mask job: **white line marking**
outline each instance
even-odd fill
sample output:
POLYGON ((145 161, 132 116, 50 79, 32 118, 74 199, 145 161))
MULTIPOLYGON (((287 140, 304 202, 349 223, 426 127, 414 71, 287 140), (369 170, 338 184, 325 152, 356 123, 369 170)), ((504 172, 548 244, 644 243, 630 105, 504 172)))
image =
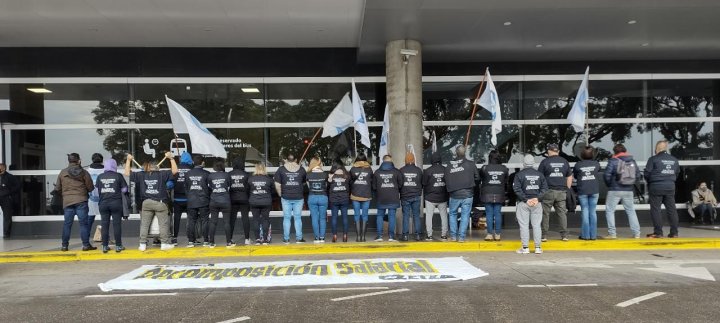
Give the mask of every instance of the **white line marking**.
POLYGON ((356 287, 352 288, 311 288, 306 290, 310 292, 323 291, 342 291, 363 290, 387 290, 390 288, 388 287, 356 287))
POLYGON ((245 317, 241 317, 224 321, 218 322, 219 323, 232 323, 239 322, 243 321, 250 320, 250 317, 244 316, 245 317))
POLYGON ((660 296, 667 294, 663 292, 654 292, 649 294, 631 299, 627 301, 616 304, 616 306, 624 308, 625 307, 627 307, 631 305, 637 304, 640 302, 654 298, 660 296))
POLYGON ((176 293, 146 293, 144 294, 110 294, 92 295, 88 295, 84 297, 87 298, 103 298, 124 297, 140 297, 161 296, 174 296, 178 294, 176 293))
POLYGON ((539 288, 546 287, 550 288, 559 287, 596 287, 599 285, 597 284, 591 283, 593 284, 557 284, 537 285, 517 285, 517 287, 526 288, 539 288))
POLYGON ((395 290, 391 290, 379 292, 369 293, 356 295, 352 296, 337 298, 331 299, 331 301, 340 301, 353 299, 358 298, 367 297, 386 294, 394 293, 403 292, 409 291, 409 289, 399 289, 395 290))

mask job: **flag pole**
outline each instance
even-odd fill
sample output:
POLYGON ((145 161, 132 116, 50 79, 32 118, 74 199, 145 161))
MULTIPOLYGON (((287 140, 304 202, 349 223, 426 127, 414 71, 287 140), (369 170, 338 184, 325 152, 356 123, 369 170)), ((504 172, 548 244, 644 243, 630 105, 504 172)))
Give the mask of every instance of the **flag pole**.
POLYGON ((485 84, 486 78, 488 72, 488 68, 486 68, 486 70, 477 92, 475 99, 473 101, 473 107, 471 116, 470 121, 466 135, 465 142, 465 146, 467 147, 469 140, 471 130, 474 119, 474 116, 476 112, 477 103, 476 102, 479 98, 482 92, 483 88, 485 84))
POLYGON ((310 147, 311 146, 318 135, 323 128, 321 126, 316 132, 311 140, 308 144, 302 156, 299 161, 302 162, 302 161, 306 155, 310 147))
POLYGON ((589 65, 588 67, 588 79, 586 85, 586 90, 588 97, 586 101, 585 102, 585 127, 584 131, 585 141, 585 145, 588 146, 590 145, 589 138, 589 92, 589 65))

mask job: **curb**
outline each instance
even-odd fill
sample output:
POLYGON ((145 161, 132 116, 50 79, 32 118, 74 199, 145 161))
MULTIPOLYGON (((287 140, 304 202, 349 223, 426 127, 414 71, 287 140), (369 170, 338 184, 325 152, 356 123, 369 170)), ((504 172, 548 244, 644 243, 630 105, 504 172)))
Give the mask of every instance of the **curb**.
MULTIPOLYGON (((488 252, 512 252, 520 246, 519 240, 508 240, 500 242, 476 242, 456 243, 422 242, 400 243, 377 243, 373 242, 363 243, 283 245, 277 244, 266 246, 240 246, 232 248, 219 247, 210 249, 201 247, 189 248, 180 247, 167 251, 152 248, 144 252, 136 250, 127 250, 116 254, 112 249, 107 255, 99 251, 86 252, 78 251, 5 252, 0 254, 0 263, 70 262, 75 261, 122 260, 167 259, 192 259, 236 257, 283 256, 340 254, 422 253, 488 252)), ((676 239, 628 239, 588 241, 576 240, 566 242, 558 241, 550 241, 543 243, 543 250, 548 251, 622 251, 645 250, 667 250, 720 249, 720 239, 712 238, 680 238, 676 239)))

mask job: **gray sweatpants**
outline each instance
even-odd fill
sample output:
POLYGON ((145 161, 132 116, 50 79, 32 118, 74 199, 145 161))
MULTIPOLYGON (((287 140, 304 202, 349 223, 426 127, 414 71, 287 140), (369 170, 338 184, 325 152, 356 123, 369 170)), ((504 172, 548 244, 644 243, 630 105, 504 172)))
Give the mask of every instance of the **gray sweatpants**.
POLYGON ((519 224, 522 247, 529 247, 529 226, 532 225, 534 242, 536 248, 541 248, 541 236, 542 232, 541 225, 543 217, 543 209, 540 203, 536 204, 534 207, 530 207, 527 203, 518 201, 516 209, 516 216, 519 224))
POLYGON ((432 236, 433 228, 433 221, 435 209, 439 210, 441 221, 441 236, 447 236, 448 230, 448 206, 447 202, 435 203, 425 200, 425 217, 426 233, 428 237, 432 236))
POLYGON ((167 204, 157 201, 148 199, 142 202, 140 229, 140 238, 139 243, 143 244, 147 244, 147 237, 152 223, 153 217, 157 217, 159 226, 161 243, 166 244, 170 244, 170 218, 167 204))

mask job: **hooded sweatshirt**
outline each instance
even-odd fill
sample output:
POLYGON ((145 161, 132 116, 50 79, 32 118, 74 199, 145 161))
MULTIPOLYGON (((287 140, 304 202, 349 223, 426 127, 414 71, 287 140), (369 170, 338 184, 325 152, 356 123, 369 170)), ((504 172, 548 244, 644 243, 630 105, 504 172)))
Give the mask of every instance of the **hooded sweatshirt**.
POLYGON ((332 204, 346 204, 350 202, 350 178, 349 174, 345 172, 341 169, 337 169, 329 178, 329 202, 332 204))
POLYGON ((117 162, 113 159, 108 159, 104 161, 104 172, 97 177, 95 184, 96 189, 99 191, 99 203, 101 204, 113 202, 118 203, 122 202, 122 194, 127 191, 128 187, 127 183, 123 175, 117 172, 117 162))
POLYGON ((278 169, 274 176, 275 185, 276 189, 280 194, 283 199, 290 200, 302 200, 304 196, 303 195, 304 189, 303 185, 306 179, 306 171, 296 163, 292 162, 286 163, 278 169))
POLYGON ((210 191, 210 204, 217 205, 221 205, 228 206, 231 204, 230 189, 231 183, 232 181, 230 176, 227 172, 223 171, 218 171, 209 174, 207 181, 210 191))
POLYGON ((377 208, 396 208, 400 207, 400 190, 402 189, 403 181, 403 174, 395 168, 393 162, 383 162, 380 167, 375 173, 374 176, 375 180, 373 182, 374 188, 377 194, 377 208))
POLYGON ((610 158, 603 174, 604 181, 609 191, 634 191, 634 185, 624 185, 618 182, 617 173, 619 161, 621 160, 627 163, 632 163, 635 165, 636 173, 636 181, 639 181, 641 177, 641 173, 638 168, 637 164, 632 155, 628 154, 627 152, 623 152, 615 155, 610 158))
POLYGON ((425 200, 432 203, 443 203, 448 201, 448 196, 444 177, 445 175, 445 168, 441 163, 441 155, 435 152, 431 157, 432 166, 423 171, 423 182, 422 182, 424 190, 425 200))
POLYGON ((473 197, 476 184, 479 180, 479 175, 475 163, 463 157, 463 158, 452 160, 446 168, 445 175, 446 186, 451 198, 456 199, 464 199, 473 197))
POLYGON ((482 167, 479 172, 481 181, 481 191, 480 193, 481 201, 485 203, 504 203, 505 199, 505 191, 507 184, 508 176, 509 172, 508 168, 501 164, 492 163, 482 167))
POLYGON ((88 201, 88 193, 94 190, 94 184, 89 173, 78 164, 73 162, 74 163, 69 163, 69 166, 60 172, 56 184, 56 189, 62 194, 63 200, 63 207, 66 207, 88 201))
POLYGON ((187 152, 183 152, 180 158, 180 163, 178 166, 178 172, 175 176, 174 193, 174 200, 177 202, 187 202, 186 191, 185 186, 186 176, 187 172, 193 168, 193 163, 191 154, 187 152))
POLYGON ((525 164, 525 168, 516 174, 513 183, 513 189, 517 197, 518 201, 526 202, 530 199, 535 198, 541 199, 542 197, 548 189, 546 178, 542 173, 532 167, 532 159, 529 164, 525 164))
POLYGON ((365 161, 360 161, 353 164, 353 166, 350 170, 351 200, 356 201, 368 201, 372 199, 372 192, 374 175, 369 163, 365 161))
POLYGON ((236 158, 233 162, 233 170, 229 174, 231 178, 231 185, 230 189, 231 199, 233 203, 246 204, 248 203, 249 195, 249 187, 248 182, 249 174, 245 170, 245 160, 242 158, 236 158))
POLYGON ((209 198, 210 192, 208 184, 208 180, 209 172, 204 169, 201 165, 196 165, 195 167, 187 172, 185 178, 185 187, 187 199, 187 208, 201 208, 209 206, 209 198))
POLYGON ((404 200, 420 197, 422 193, 422 179, 423 173, 422 169, 414 164, 407 164, 400 169, 403 176, 403 183, 401 191, 401 199, 404 200))

